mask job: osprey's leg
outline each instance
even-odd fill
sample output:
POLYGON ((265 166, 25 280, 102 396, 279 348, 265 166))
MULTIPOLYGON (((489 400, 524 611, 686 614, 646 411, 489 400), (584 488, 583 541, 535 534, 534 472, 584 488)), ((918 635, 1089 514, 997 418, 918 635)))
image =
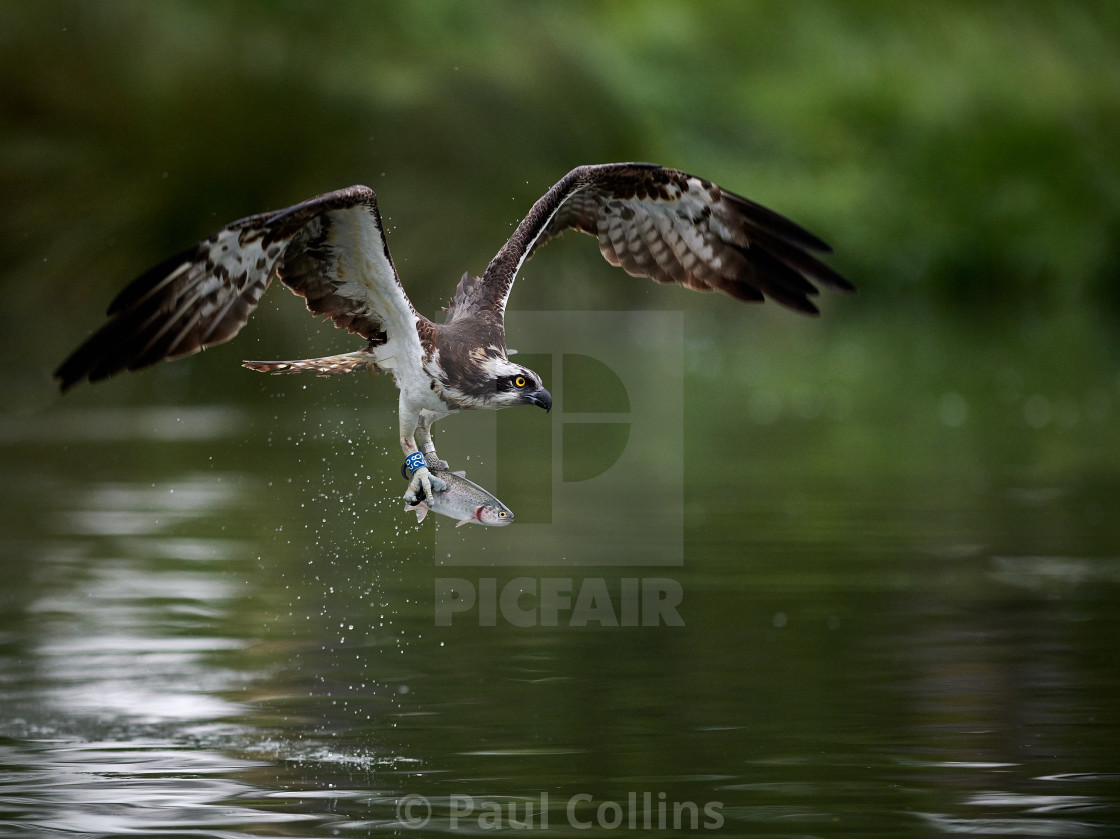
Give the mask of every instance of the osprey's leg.
POLYGON ((415 439, 419 447, 419 451, 424 455, 427 465, 431 468, 446 471, 449 463, 438 458, 434 444, 431 439, 430 429, 431 421, 425 422, 426 417, 422 414, 421 422, 416 429, 415 439))
MULTIPOLYGON (((409 486, 403 498, 410 504, 417 503, 419 489, 425 498, 432 498, 433 491, 442 491, 447 489, 446 482, 437 476, 431 474, 427 466, 423 466, 413 472, 409 486)), ((408 429, 411 422, 401 416, 401 446, 406 456, 421 450, 417 444, 419 441, 430 446, 434 457, 434 447, 431 443, 429 430, 431 419, 422 412, 410 434, 408 429)))

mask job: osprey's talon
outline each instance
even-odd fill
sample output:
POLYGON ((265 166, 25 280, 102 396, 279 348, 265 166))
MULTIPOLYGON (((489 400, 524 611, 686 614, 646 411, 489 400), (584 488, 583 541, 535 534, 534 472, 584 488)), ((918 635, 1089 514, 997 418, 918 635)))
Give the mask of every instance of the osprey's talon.
POLYGON ((421 445, 420 450, 425 460, 426 465, 431 469, 443 471, 448 471, 448 463, 440 459, 436 452, 434 444, 429 441, 421 445))
POLYGON ((404 500, 410 504, 415 504, 426 498, 431 498, 433 492, 439 492, 447 489, 447 485, 444 480, 430 473, 427 467, 421 467, 413 473, 408 489, 404 495, 404 500))

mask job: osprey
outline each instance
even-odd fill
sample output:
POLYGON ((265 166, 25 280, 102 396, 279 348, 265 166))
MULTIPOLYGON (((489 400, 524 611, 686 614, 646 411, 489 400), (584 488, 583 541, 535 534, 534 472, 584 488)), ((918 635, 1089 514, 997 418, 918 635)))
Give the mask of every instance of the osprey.
POLYGON ((244 367, 273 374, 311 371, 322 376, 365 369, 390 371, 399 389, 400 444, 414 470, 405 498, 411 503, 445 486, 427 467, 447 469, 436 454, 430 431, 433 422, 458 411, 528 404, 551 410, 552 399, 537 373, 512 361, 505 345, 504 315, 511 288, 521 266, 540 246, 570 228, 594 236, 605 259, 632 275, 703 291, 717 290, 743 301, 772 300, 805 314, 818 314, 811 300, 820 286, 851 293, 855 287, 812 255, 832 251, 825 243, 788 219, 699 177, 645 162, 575 167, 537 201, 479 278, 463 274, 441 325, 417 313, 405 293, 388 250, 374 192, 363 185, 328 193, 288 208, 239 220, 139 276, 108 306, 109 321, 71 354, 54 373, 64 391, 83 379, 94 381, 190 354, 231 339, 241 330, 274 276, 306 301, 307 309, 366 340, 363 349, 329 357, 291 361, 245 361, 244 367))

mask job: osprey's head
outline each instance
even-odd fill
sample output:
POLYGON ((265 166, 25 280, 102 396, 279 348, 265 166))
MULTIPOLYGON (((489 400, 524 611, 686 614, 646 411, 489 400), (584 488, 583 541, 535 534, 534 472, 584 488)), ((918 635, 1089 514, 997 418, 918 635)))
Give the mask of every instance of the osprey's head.
POLYGON ((550 411, 552 406, 552 395, 544 387, 538 374, 525 367, 511 362, 507 359, 502 359, 486 365, 488 373, 491 375, 494 387, 494 394, 489 401, 493 407, 503 407, 522 404, 532 404, 550 411))

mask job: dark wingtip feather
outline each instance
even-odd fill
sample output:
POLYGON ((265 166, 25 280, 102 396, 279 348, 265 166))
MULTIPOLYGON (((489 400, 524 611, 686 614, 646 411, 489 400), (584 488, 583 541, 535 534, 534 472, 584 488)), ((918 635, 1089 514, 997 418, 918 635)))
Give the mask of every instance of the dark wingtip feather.
MULTIPOLYGON (((51 376, 60 382, 60 390, 63 394, 75 385, 84 380, 94 381, 93 372, 95 368, 104 357, 105 332, 103 328, 92 335, 60 364, 51 376)), ((96 378, 106 378, 109 374, 107 373, 96 378)))
POLYGON ((78 376, 71 373, 65 363, 53 372, 52 378, 58 381, 60 393, 66 393, 84 377, 78 376))
POLYGON ((108 306, 106 314, 111 316, 125 310, 134 305, 183 264, 194 262, 200 258, 201 243, 168 258, 139 275, 115 296, 108 306))
POLYGON ((736 206, 750 225, 765 231, 787 243, 810 251, 825 254, 833 253, 832 247, 814 234, 782 215, 742 196, 721 188, 721 194, 723 199, 736 206))

